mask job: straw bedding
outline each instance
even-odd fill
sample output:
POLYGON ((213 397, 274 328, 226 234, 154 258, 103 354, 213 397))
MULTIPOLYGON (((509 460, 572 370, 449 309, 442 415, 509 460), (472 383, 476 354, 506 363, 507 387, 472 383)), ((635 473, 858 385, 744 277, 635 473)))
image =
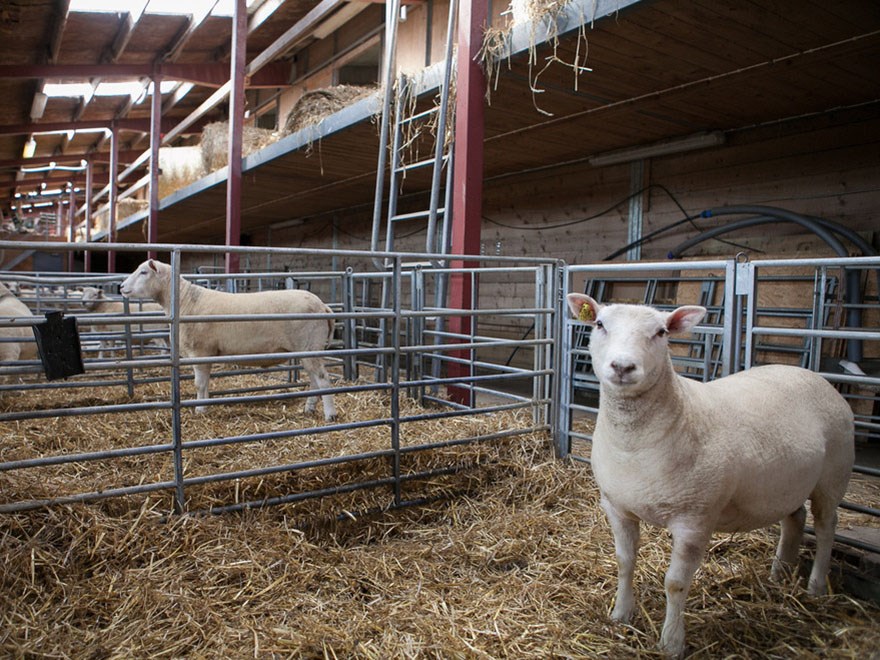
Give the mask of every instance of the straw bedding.
MULTIPOLYGON (((5 656, 118 658, 149 657, 272 657, 451 658, 653 657, 663 608, 662 576, 670 548, 664 532, 647 531, 637 577, 644 606, 632 627, 612 625, 608 618, 615 576, 614 550, 587 467, 554 460, 546 436, 533 432, 523 436, 409 456, 405 471, 456 463, 463 471, 412 486, 414 496, 451 496, 406 509, 360 516, 357 512, 389 502, 387 492, 347 495, 233 514, 162 519, 170 504, 164 494, 0 516, 0 650, 5 656)), ((813 599, 795 584, 771 585, 767 579, 775 532, 719 536, 697 578, 689 603, 689 645, 695 657, 869 657, 880 645, 880 610, 841 594, 813 599)), ((24 451, 34 453, 155 441, 168 430, 166 422, 129 415, 90 419, 82 432, 68 419, 6 423, 0 443, 4 460, 24 451)), ((331 455, 387 445, 387 432, 364 430, 216 450, 188 458, 192 470, 229 468, 261 462, 331 455)), ((315 422, 302 419, 300 401, 225 408, 203 416, 183 415, 186 439, 315 422)), ((242 482, 219 484, 188 494, 197 506, 241 496, 245 487, 257 495, 387 473, 387 462, 379 461, 263 480, 263 485, 242 482)), ((521 414, 503 413, 480 419, 419 422, 403 430, 403 445, 527 425, 521 414)), ((337 405, 343 420, 372 419, 387 412, 386 393, 338 394, 337 405)), ((145 456, 131 465, 128 480, 149 479, 164 467, 145 456)), ((0 493, 41 484, 13 482, 10 474, 0 475, 0 493)), ((139 398, 163 397, 162 385, 138 388, 139 398)), ((0 401, 4 410, 24 407, 23 396, 0 401)), ((77 479, 99 478, 94 465, 81 467, 77 479)), ((125 395, 101 391, 94 400, 125 400, 125 395)), ((406 413, 424 412, 415 402, 403 401, 406 413)), ((59 405, 27 397, 28 407, 59 405)))

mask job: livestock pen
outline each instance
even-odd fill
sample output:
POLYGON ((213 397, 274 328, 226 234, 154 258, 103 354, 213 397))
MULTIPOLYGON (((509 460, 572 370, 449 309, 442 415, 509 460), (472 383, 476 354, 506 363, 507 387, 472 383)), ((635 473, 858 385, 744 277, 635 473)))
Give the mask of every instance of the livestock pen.
MULTIPOLYGON (((250 248, 250 272, 230 276, 217 272, 216 257, 224 248, 157 246, 179 273, 205 286, 237 291, 307 287, 331 306, 336 338, 326 352, 339 419, 330 424, 302 414, 303 389, 296 363, 266 368, 241 355, 218 359, 207 413, 196 414, 189 364, 175 337, 181 325, 209 319, 138 314, 135 300, 126 316, 91 318, 78 305, 76 291, 98 285, 111 294, 123 275, 41 274, 26 298, 41 300, 34 323, 49 309, 61 309, 79 319, 85 374, 47 383, 39 363, 4 365, 0 420, 0 547, 4 654, 109 657, 179 656, 268 657, 568 657, 655 656, 656 633, 645 626, 662 609, 663 585, 642 575, 646 616, 630 629, 613 626, 607 616, 614 566, 613 548, 588 469, 580 462, 555 460, 552 439, 560 434, 560 401, 579 418, 563 377, 564 335, 575 327, 560 312, 566 270, 557 261, 474 258, 467 268, 440 267, 422 255, 383 254, 383 271, 361 253, 250 248), (452 277, 464 278, 472 290, 470 310, 451 309, 441 302, 452 277), (137 326, 147 319, 169 324, 169 348, 148 343, 137 326), (117 354, 99 360, 97 339, 116 340, 117 354), (116 323, 118 333, 89 334, 86 327, 116 323), (504 293, 514 285, 527 307, 504 293)), ((877 607, 840 591, 820 599, 807 597, 794 583, 767 584, 773 533, 757 532, 729 538, 712 549, 692 594, 702 605, 692 609, 689 642, 696 657, 809 654, 861 658, 880 645, 877 607)), ((664 534, 650 533, 645 566, 660 563, 669 549, 664 534)), ((116 251, 143 251, 144 246, 112 246, 116 251)))

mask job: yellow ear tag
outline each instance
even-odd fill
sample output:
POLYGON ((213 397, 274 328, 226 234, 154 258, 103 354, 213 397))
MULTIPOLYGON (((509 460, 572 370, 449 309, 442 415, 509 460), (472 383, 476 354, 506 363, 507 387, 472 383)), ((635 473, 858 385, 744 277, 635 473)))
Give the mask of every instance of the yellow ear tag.
POLYGON ((581 321, 588 322, 594 319, 593 309, 588 303, 584 303, 581 308, 578 318, 581 321))

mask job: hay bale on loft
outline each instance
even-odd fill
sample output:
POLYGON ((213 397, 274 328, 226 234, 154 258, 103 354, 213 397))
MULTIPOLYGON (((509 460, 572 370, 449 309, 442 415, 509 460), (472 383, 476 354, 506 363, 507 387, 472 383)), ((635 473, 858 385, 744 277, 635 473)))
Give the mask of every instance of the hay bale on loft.
MULTIPOLYGON (((200 145, 203 167, 205 173, 211 172, 226 166, 228 161, 229 142, 228 138, 229 128, 228 122, 215 122, 205 126, 203 130, 200 145)), ((246 156, 262 149, 277 140, 280 136, 278 132, 246 125, 243 127, 242 142, 242 155, 246 156)))
MULTIPOLYGON (((116 220, 117 224, 124 219, 148 208, 149 202, 145 200, 128 198, 117 199, 116 212, 116 220)), ((109 226, 110 210, 108 206, 98 211, 94 218, 92 233, 109 231, 109 226)))
POLYGON ((311 125, 319 123, 323 119, 362 98, 375 93, 378 87, 374 85, 365 86, 355 85, 338 85, 315 90, 306 93, 297 101, 286 118, 282 132, 285 136, 311 125))
POLYGON ((159 199, 163 198, 203 177, 205 172, 201 146, 188 146, 186 147, 164 147, 159 149, 159 166, 160 170, 159 185, 159 199))

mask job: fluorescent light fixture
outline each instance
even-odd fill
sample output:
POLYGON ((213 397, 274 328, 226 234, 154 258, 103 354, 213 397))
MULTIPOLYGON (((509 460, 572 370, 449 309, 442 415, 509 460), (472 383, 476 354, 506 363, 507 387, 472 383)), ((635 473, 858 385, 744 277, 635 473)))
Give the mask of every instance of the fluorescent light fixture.
POLYGON ((22 153, 22 157, 26 159, 33 158, 36 148, 36 141, 34 137, 30 136, 28 140, 24 144, 22 153))
POLYGON ((44 93, 49 97, 82 97, 93 92, 91 83, 46 83, 44 86, 44 93))
POLYGON ((606 152, 589 158, 588 162, 595 167, 601 167, 609 165, 618 164, 659 156, 675 154, 721 145, 725 142, 724 132, 718 131, 712 132, 698 133, 690 136, 657 142, 652 144, 606 152))
POLYGON ((33 120, 37 120, 43 117, 48 99, 48 95, 41 91, 37 91, 34 95, 30 112, 30 118, 33 120))
MULTIPOLYGON (((69 10, 83 12, 131 13, 136 20, 141 13, 179 15, 207 13, 230 16, 233 12, 234 5, 232 0, 189 0, 185 3, 178 0, 150 0, 146 2, 142 0, 70 0, 69 10)), ((247 0, 246 4, 249 8, 255 0, 247 0)))

